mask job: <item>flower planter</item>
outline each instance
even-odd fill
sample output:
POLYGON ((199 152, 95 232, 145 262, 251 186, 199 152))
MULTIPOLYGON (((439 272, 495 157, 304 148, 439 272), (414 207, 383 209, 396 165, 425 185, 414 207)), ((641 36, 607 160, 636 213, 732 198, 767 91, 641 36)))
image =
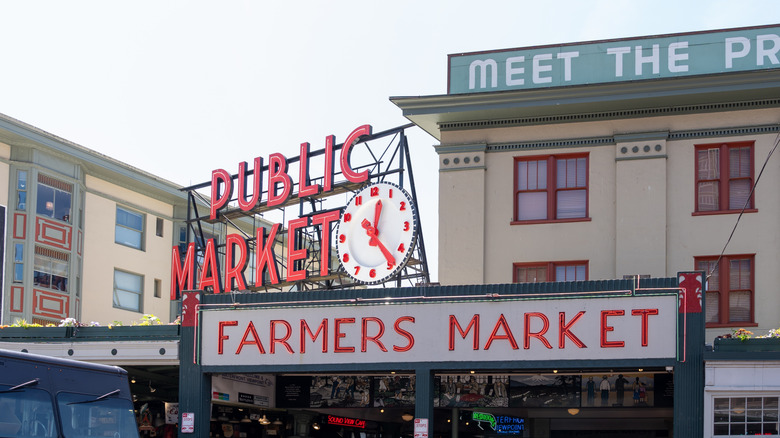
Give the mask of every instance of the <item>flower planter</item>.
POLYGON ((103 327, 74 327, 71 337, 75 340, 95 340, 118 339, 125 339, 129 338, 154 340, 167 339, 177 339, 179 336, 179 325, 154 325, 152 326, 125 326, 103 327))
POLYGON ((70 327, 8 327, 0 329, 0 339, 7 340, 36 338, 51 339, 67 338, 70 337, 72 328, 70 327))
POLYGON ((735 338, 716 338, 714 341, 714 351, 719 352, 780 352, 780 338, 751 338, 744 340, 745 341, 735 338))

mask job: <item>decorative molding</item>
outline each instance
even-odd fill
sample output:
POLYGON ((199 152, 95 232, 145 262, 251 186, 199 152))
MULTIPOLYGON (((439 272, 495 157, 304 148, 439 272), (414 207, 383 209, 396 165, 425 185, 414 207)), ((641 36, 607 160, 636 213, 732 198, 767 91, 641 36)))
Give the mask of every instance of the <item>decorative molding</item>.
POLYGON ((515 126, 541 125, 558 123, 583 122, 616 119, 634 118, 656 116, 668 116, 697 113, 770 108, 780 106, 780 98, 738 102, 710 103, 673 106, 658 108, 642 108, 588 113, 525 117, 502 119, 495 119, 471 121, 445 122, 439 123, 439 127, 442 131, 449 130, 478 129, 515 126))
POLYGON ((660 133, 643 133, 623 135, 615 135, 616 145, 616 161, 657 158, 667 158, 666 144, 666 140, 668 133, 662 132, 660 133))
POLYGON ((52 318, 63 319, 68 317, 68 312, 70 296, 65 294, 61 294, 37 289, 33 289, 33 307, 32 314, 39 316, 52 318))
POLYGON ((24 309, 24 287, 20 286, 12 286, 10 289, 10 305, 9 311, 12 312, 23 313, 24 309))
MULTIPOLYGON (((527 150, 584 147, 609 146, 628 141, 637 141, 637 145, 643 153, 645 145, 651 146, 651 153, 657 144, 665 145, 666 142, 693 139, 716 138, 780 133, 780 124, 776 125, 766 125, 694 130, 663 133, 616 134, 612 136, 566 139, 556 139, 532 142, 514 143, 488 144, 485 152, 500 152, 516 150, 527 150), (651 144, 651 139, 656 141, 651 144)), ((617 156, 624 155, 618 150, 617 156)))
POLYGON ((13 220, 14 218, 13 231, 13 239, 26 239, 26 223, 27 215, 23 213, 14 213, 13 220))
POLYGON ((478 144, 454 144, 438 145, 434 146, 435 151, 440 155, 442 154, 455 153, 483 152, 487 149, 487 144, 483 143, 478 144))
POLYGON ((69 251, 71 250, 72 232, 72 227, 58 222, 38 217, 36 219, 36 234, 35 238, 36 242, 54 246, 61 249, 69 251))
POLYGON ((561 148, 584 147, 589 147, 611 145, 615 145, 615 139, 611 136, 604 137, 582 138, 569 139, 549 140, 535 142, 511 143, 488 145, 486 149, 487 152, 499 152, 511 150, 525 150, 542 149, 561 148))

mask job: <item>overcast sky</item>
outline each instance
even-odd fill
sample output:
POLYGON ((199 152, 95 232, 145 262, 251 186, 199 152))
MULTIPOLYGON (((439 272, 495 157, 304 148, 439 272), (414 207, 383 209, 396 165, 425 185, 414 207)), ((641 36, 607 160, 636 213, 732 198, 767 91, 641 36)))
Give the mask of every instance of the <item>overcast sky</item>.
MULTIPOLYGON (((184 186, 207 181, 215 167, 237 172, 237 163, 276 152, 295 157, 301 142, 310 141, 313 150, 322 148, 326 135, 334 134, 338 144, 358 125, 372 124, 375 133, 407 123, 389 97, 446 94, 447 55, 455 53, 780 23, 780 1, 584 1, 306 1, 18 1, 0 0, 0 112, 184 186)), ((435 281, 437 253, 437 166, 433 138, 416 128, 409 136, 426 245, 435 281)))

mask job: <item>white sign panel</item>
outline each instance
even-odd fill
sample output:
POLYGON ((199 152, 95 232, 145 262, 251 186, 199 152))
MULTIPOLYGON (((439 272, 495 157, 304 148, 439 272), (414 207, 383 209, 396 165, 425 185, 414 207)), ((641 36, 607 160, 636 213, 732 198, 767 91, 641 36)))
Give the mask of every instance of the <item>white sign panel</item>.
POLYGON ((428 438, 428 418, 423 419, 419 418, 414 420, 414 438, 428 438))
POLYGON ((194 428, 195 418, 194 413, 184 412, 186 413, 182 413, 182 418, 181 433, 194 433, 194 428))
POLYGON ((201 362, 205 365, 273 365, 482 361, 623 359, 673 358, 676 350, 677 297, 673 295, 651 296, 515 301, 502 300, 471 302, 380 304, 316 307, 289 307, 213 310, 204 311, 202 317, 201 362))
POLYGON ((262 374, 216 374, 212 376, 212 400, 217 401, 243 404, 264 407, 270 407, 275 405, 275 376, 262 374))
POLYGON ((179 405, 178 403, 174 403, 164 402, 165 410, 165 424, 174 424, 178 423, 179 405))

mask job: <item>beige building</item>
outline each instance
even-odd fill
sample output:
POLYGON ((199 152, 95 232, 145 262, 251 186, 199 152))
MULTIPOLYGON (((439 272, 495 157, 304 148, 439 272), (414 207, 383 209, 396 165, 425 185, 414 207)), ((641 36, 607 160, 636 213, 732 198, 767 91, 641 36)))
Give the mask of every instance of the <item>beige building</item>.
POLYGON ((706 315, 708 340, 741 327, 762 333, 780 325, 779 271, 775 264, 780 257, 780 199, 775 188, 780 184, 780 160, 772 156, 780 130, 780 85, 776 52, 760 54, 740 71, 718 62, 719 53, 714 50, 713 71, 696 64, 698 47, 687 39, 708 38, 733 58, 733 47, 761 47, 762 42, 777 39, 777 26, 717 32, 710 35, 682 34, 673 38, 656 37, 455 55, 450 56, 449 95, 393 98, 406 117, 438 139, 439 169, 439 281, 444 285, 613 279, 633 276, 670 277, 681 271, 697 269, 707 271, 706 315), (590 76, 578 83, 578 59, 604 57, 602 83, 590 76), (611 75, 617 52, 622 51, 625 64, 632 64, 632 50, 637 52, 654 47, 655 57, 637 55, 636 71, 617 78, 611 75), (687 67, 689 75, 665 72, 667 57, 656 55, 669 48, 669 69, 687 67), (556 74, 555 59, 568 58, 568 76, 556 74), (532 86, 548 78, 551 85, 532 86))
POLYGON ((171 319, 171 302, 169 298, 171 250, 178 243, 181 218, 185 217, 186 197, 175 184, 6 116, 0 116, 0 201, 5 211, 5 268, 3 272, 2 323, 9 324, 21 319, 30 323, 55 324, 68 317, 87 323, 94 321, 104 325, 117 321, 127 324, 141 319, 143 314, 154 314, 166 323, 171 319))

